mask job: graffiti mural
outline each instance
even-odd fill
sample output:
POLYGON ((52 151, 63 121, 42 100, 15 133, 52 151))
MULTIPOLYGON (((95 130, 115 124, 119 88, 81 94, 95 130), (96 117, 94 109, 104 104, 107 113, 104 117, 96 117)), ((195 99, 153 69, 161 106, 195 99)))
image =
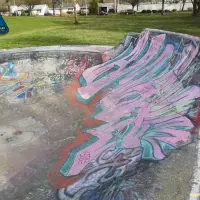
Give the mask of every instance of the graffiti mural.
POLYGON ((0 95, 8 97, 9 102, 15 103, 22 102, 31 102, 31 103, 39 101, 41 96, 42 96, 45 90, 47 93, 53 90, 56 92, 61 92, 65 85, 71 81, 74 74, 85 69, 87 64, 88 58, 86 55, 84 59, 76 58, 78 57, 69 56, 69 59, 67 59, 52 70, 52 72, 47 69, 40 69, 36 66, 35 68, 27 66, 28 71, 25 66, 21 68, 21 62, 14 61, 1 64, 0 67, 0 95))
POLYGON ((84 200, 119 200, 138 199, 134 192, 134 175, 141 160, 158 161, 166 158, 168 150, 174 150, 179 148, 192 142, 192 133, 198 128, 200 117, 199 112, 200 86, 199 45, 200 41, 187 35, 181 35, 153 30, 147 29, 140 34, 136 44, 131 41, 128 48, 117 57, 102 64, 86 69, 83 73, 76 76, 71 86, 65 90, 69 97, 69 101, 75 106, 84 110, 86 114, 83 121, 85 127, 78 130, 78 136, 72 145, 65 148, 60 157, 60 160, 50 169, 49 176, 49 182, 54 188, 58 189, 58 199, 63 200, 79 199, 84 200))

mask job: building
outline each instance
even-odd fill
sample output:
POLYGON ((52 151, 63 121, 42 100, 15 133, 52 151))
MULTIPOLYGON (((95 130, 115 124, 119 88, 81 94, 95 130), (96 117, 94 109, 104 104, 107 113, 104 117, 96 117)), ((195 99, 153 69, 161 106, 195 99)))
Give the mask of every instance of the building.
MULTIPOLYGON (((64 14, 69 13, 74 13, 74 4, 64 4, 62 9, 62 13, 64 14)), ((56 7, 55 10, 55 15, 60 15, 60 7, 56 7)), ((76 7, 77 12, 81 11, 80 10, 80 7, 78 3, 77 2, 76 7)), ((53 9, 52 8, 47 11, 52 14, 53 14, 53 9)))
POLYGON ((48 9, 49 9, 47 5, 45 4, 41 4, 39 5, 35 5, 32 10, 32 15, 35 15, 44 16, 45 13, 48 13, 48 9))
POLYGON ((112 12, 116 12, 114 10, 114 3, 98 3, 99 11, 101 12, 102 11, 106 13, 112 12))
POLYGON ((28 10, 28 6, 26 5, 25 5, 21 4, 23 5, 18 6, 18 11, 20 11, 24 10, 24 11, 28 10))
POLYGON ((118 4, 117 7, 117 13, 119 13, 129 10, 133 10, 133 6, 131 4, 127 3, 128 4, 118 4))
POLYGON ((81 6, 80 9, 80 14, 85 15, 86 13, 89 14, 89 5, 90 7, 89 3, 86 7, 86 5, 81 6))
POLYGON ((22 5, 18 6, 18 7, 17 11, 18 9, 17 14, 19 16, 21 16, 22 12, 22 11, 26 11, 24 12, 28 11, 28 6, 24 5, 22 5))
MULTIPOLYGON (((99 4, 99 9, 100 13, 102 11, 108 13, 114 13, 115 11, 115 4, 113 3, 99 3, 98 6, 99 4)), ((118 13, 128 10, 132 10, 133 8, 131 4, 127 3, 125 4, 116 4, 116 12, 118 13)))
POLYGON ((18 6, 14 5, 13 5, 11 6, 10 7, 11 13, 16 13, 18 10, 18 6))
MULTIPOLYGON (((154 10, 159 11, 157 10, 162 10, 162 2, 160 2, 154 3, 153 0, 151 4, 151 2, 141 3, 140 2, 138 8, 136 5, 134 8, 135 11, 140 12, 147 10, 152 10, 152 11, 154 10)), ((164 8, 164 10, 172 11, 174 10, 181 11, 183 6, 183 1, 165 1, 164 8)), ((191 10, 193 9, 193 5, 191 1, 186 1, 184 8, 184 10, 191 10)))

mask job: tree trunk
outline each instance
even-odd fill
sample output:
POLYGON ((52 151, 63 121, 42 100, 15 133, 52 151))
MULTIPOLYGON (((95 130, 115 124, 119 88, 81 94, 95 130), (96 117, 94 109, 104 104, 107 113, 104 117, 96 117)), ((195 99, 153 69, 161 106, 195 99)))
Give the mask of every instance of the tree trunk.
POLYGON ((53 13, 53 16, 55 16, 55 0, 52 0, 53 13))
MULTIPOLYGON (((116 7, 116 0, 114 0, 114 12, 116 13, 117 12, 116 7)), ((107 11, 108 13, 108 10, 107 11)))
POLYGON ((28 16, 31 16, 32 15, 31 10, 32 12, 32 5, 29 5, 28 12, 28 16))
POLYGON ((78 19, 76 5, 76 0, 74 0, 74 23, 77 24, 78 24, 78 19))
POLYGON ((199 0, 198 4, 198 8, 197 12, 200 13, 200 0, 199 0))
POLYGON ((164 8, 165 0, 162 0, 162 10, 161 14, 164 15, 164 8))
POLYGON ((11 10, 10 4, 10 0, 6 1, 8 2, 8 6, 9 16, 11 16, 12 15, 11 10))
POLYGON ((138 11, 139 1, 140 0, 135 0, 133 1, 129 1, 132 6, 133 11, 134 9, 134 8, 137 4, 137 9, 138 11))
POLYGON ((62 16, 63 4, 63 0, 61 0, 60 7, 60 16, 62 16))
POLYGON ((182 12, 183 10, 184 12, 184 8, 186 1, 186 0, 183 0, 182 12))
POLYGON ((193 5, 193 16, 196 16, 197 14, 197 0, 194 0, 193 5))

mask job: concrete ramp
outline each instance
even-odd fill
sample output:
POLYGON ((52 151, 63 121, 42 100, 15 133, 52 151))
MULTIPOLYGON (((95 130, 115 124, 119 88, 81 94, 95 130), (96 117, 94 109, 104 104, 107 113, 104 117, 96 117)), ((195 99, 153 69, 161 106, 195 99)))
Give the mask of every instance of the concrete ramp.
MULTIPOLYGON (((115 47, 90 46, 48 47, 20 49, 0 51, 0 90, 1 100, 0 107, 1 111, 0 122, 0 192, 1 200, 56 200, 127 200, 174 199, 181 200, 189 198, 197 159, 195 138, 200 124, 200 74, 199 39, 192 36, 157 30, 146 29, 140 34, 129 34, 115 47), (172 178, 174 187, 170 189, 170 182, 172 178), (174 173, 178 168, 180 173, 174 173)), ((195 190, 195 195, 200 192, 195 190)))

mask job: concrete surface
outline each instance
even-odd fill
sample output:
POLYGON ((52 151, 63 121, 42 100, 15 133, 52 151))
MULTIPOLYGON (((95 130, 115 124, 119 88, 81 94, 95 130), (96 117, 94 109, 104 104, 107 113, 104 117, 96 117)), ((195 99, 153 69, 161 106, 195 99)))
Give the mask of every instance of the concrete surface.
MULTIPOLYGON (((101 74, 100 70, 104 68, 108 69, 113 65, 123 68, 139 57, 140 65, 136 66, 142 70, 142 64, 150 58, 144 58, 148 52, 145 45, 152 41, 151 60, 160 48, 163 52, 167 44, 179 45, 177 49, 179 62, 185 58, 184 85, 195 97, 195 101, 189 101, 189 106, 193 105, 193 110, 187 112, 187 116, 192 122, 191 117, 198 125, 198 108, 195 103, 199 98, 200 92, 190 86, 200 82, 198 76, 192 79, 193 75, 198 75, 199 65, 198 55, 199 40, 190 36, 155 30, 146 29, 142 34, 128 34, 116 47, 88 46, 45 47, 7 50, 0 51, 0 109, 1 113, 0 118, 0 200, 69 200, 73 199, 88 200, 181 200, 198 200, 198 197, 190 197, 190 193, 197 194, 199 186, 198 155, 198 134, 194 135, 190 133, 193 129, 193 125, 185 119, 174 123, 177 129, 185 123, 190 127, 189 131, 181 130, 178 135, 172 135, 167 142, 174 145, 174 150, 169 146, 165 146, 160 154, 158 149, 153 149, 154 154, 151 158, 147 156, 150 151, 142 142, 141 135, 140 142, 144 145, 137 146, 137 137, 125 141, 125 135, 119 141, 124 141, 117 144, 117 148, 109 147, 92 159, 93 152, 98 152, 104 145, 98 148, 94 145, 91 152, 85 151, 80 155, 78 164, 76 164, 76 156, 86 143, 91 140, 87 132, 101 138, 102 133, 106 139, 106 132, 100 129, 106 125, 94 127, 95 120, 101 115, 90 116, 94 121, 86 120, 83 112, 93 112, 93 104, 98 111, 98 102, 101 102, 103 115, 101 117, 101 121, 108 122, 114 117, 120 114, 120 119, 127 120, 121 116, 123 108, 119 113, 115 113, 125 105, 118 105, 114 110, 112 115, 107 111, 113 107, 115 101, 114 97, 119 97, 117 90, 112 97, 113 88, 109 88, 100 99, 90 105, 86 102, 80 106, 85 109, 80 109, 79 105, 69 99, 73 94, 73 80, 79 79, 80 85, 78 90, 83 98, 87 99, 94 89, 105 83, 105 81, 92 87, 94 81, 90 81, 97 71, 101 74), (69 163, 66 158, 75 156, 74 160, 69 171, 65 170, 64 163, 69 163), (80 73, 89 82, 85 85, 81 85, 80 73), (142 51, 134 58, 134 54, 129 57, 135 48, 142 51), (194 56, 193 60, 189 62, 188 52, 192 52, 189 56, 194 56), (122 56, 130 47, 134 47, 125 54, 126 59, 122 56), (82 130, 82 133, 77 136, 77 130, 82 130), (95 131, 101 130, 99 135, 95 131), (181 55, 183 48, 187 47, 181 55), (173 143, 174 137, 178 139, 173 143), (143 40, 138 48, 138 43, 143 40), (84 90, 86 86, 91 87, 84 90), (143 156, 144 151, 148 153, 143 156), (83 171, 79 169, 83 166, 83 171), (85 129, 86 125, 90 127, 85 129)), ((176 104, 177 112, 166 113, 169 117, 180 113, 186 117, 185 109, 176 104)), ((181 87, 183 79, 179 78, 176 87, 181 87)), ((128 89, 137 87, 130 82, 128 89)), ((93 80, 100 81, 103 76, 98 76, 93 80)), ((169 48, 166 55, 173 57, 169 48)), ((178 131, 172 128, 170 135, 178 131)), ((113 79, 109 76, 106 84, 113 79)), ((152 89, 148 87, 145 94, 152 89)), ((125 95, 121 89, 120 96, 125 95)), ((109 75, 103 72, 104 78, 109 75)), ((157 124, 154 117, 152 123, 157 124)), ((165 127, 168 121, 161 125, 165 127)), ((171 67, 173 64, 173 59, 171 59, 171 67)), ((161 120, 164 115, 159 115, 161 120)), ((184 95, 184 89, 180 90, 184 95)), ((136 107, 137 101, 132 107, 136 107)), ((121 130, 120 125, 116 128, 121 130)), ((177 96, 181 93, 177 91, 177 96)), ((159 137, 154 135, 154 139, 159 137)))
MULTIPOLYGON (((55 194, 47 184, 47 172, 60 153, 60 148, 67 143, 73 141, 75 129, 80 125, 80 112, 70 108, 67 103, 62 92, 62 85, 68 85, 71 81, 74 74, 78 71, 82 61, 86 58, 88 67, 102 63, 102 54, 96 49, 92 52, 83 51, 83 47, 74 49, 66 48, 62 51, 53 51, 49 48, 45 48, 43 52, 41 48, 35 49, 37 51, 24 49, 6 51, 6 53, 0 53, 3 61, 0 66, 9 66, 18 72, 17 74, 10 72, 8 80, 1 80, 1 100, 0 107, 1 112, 0 135, 1 135, 0 142, 0 183, 1 199, 48 199, 49 194, 55 194), (15 98, 22 93, 24 88, 15 91, 17 82, 21 81, 25 76, 26 79, 19 87, 23 85, 29 89, 35 87, 30 96, 27 94, 19 98, 15 98), (71 67, 71 71, 67 71, 68 75, 65 79, 59 74, 67 67, 71 67), (16 81, 12 80, 16 75, 16 81), (34 197, 31 196, 34 191, 34 197), (3 59, 8 59, 7 62, 3 59)), ((103 47, 98 47, 98 49, 103 49, 103 47)), ((109 48, 105 47, 104 51, 109 48)))

